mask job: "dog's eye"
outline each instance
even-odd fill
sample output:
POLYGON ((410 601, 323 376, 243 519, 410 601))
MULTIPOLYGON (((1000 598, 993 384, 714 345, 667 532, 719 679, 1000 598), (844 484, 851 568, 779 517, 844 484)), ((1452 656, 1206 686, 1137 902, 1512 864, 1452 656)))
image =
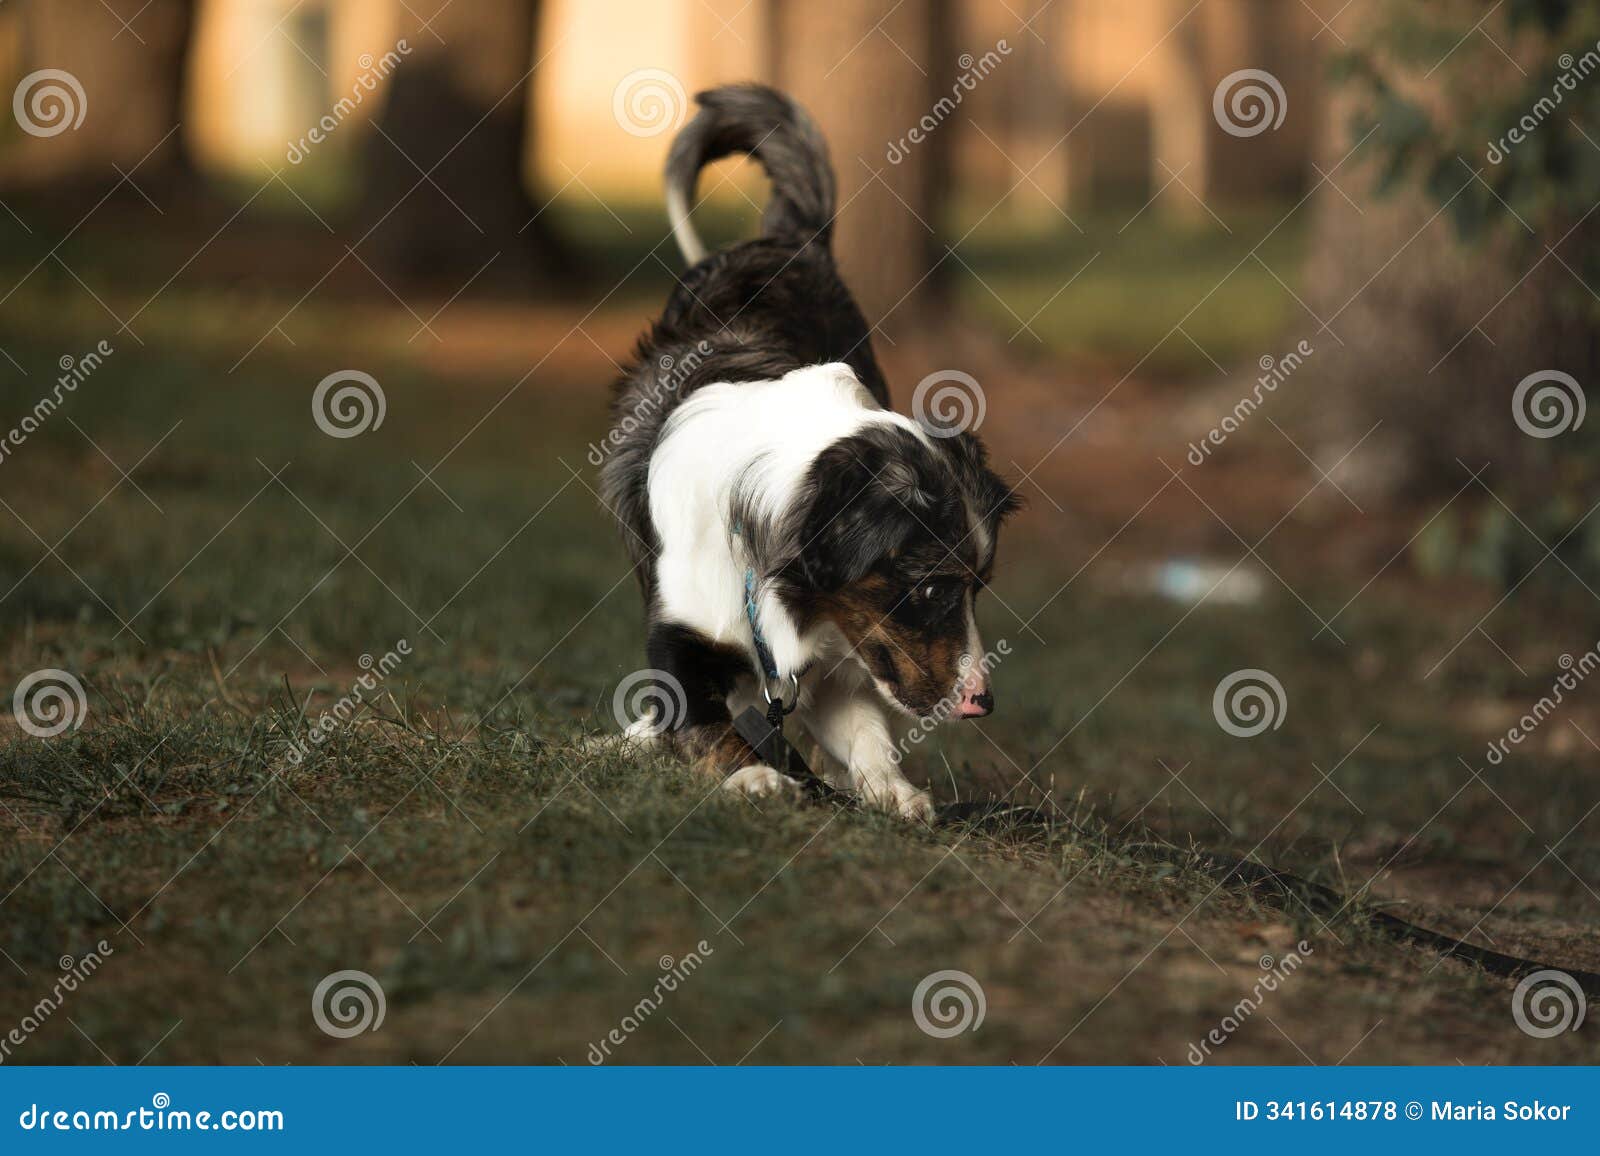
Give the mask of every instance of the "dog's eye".
POLYGON ((913 597, 920 602, 936 605, 950 604, 959 599, 962 587, 959 582, 948 580, 938 579, 921 584, 914 592, 913 597))

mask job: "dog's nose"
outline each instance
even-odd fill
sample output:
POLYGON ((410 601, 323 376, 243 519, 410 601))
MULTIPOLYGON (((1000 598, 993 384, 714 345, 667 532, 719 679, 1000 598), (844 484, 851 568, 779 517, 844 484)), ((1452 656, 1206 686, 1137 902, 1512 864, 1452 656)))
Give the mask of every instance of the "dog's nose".
POLYGON ((981 691, 966 695, 962 700, 958 708, 958 717, 965 718, 977 718, 987 716, 992 712, 994 704, 993 694, 985 688, 981 691))

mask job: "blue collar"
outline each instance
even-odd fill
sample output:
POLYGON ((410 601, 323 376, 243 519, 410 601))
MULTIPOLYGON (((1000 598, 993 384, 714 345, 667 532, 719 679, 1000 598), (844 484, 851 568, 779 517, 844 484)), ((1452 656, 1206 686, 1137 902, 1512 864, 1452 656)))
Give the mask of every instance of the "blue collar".
MULTIPOLYGON (((774 656, 760 627, 757 597, 758 579, 753 567, 747 567, 745 577, 745 611, 761 673, 770 681, 776 681, 779 677, 774 656)), ((729 528, 735 537, 742 537, 742 525, 735 521, 729 528)))
POLYGON ((757 602, 757 577, 753 568, 747 568, 745 576, 745 610, 758 660, 762 672, 768 680, 776 681, 779 677, 774 657, 759 624, 759 612, 757 602))

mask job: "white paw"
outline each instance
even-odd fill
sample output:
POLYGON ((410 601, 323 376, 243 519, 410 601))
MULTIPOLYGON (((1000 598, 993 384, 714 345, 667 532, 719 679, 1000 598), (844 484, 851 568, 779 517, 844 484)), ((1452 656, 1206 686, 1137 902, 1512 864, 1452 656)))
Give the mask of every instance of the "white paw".
POLYGON ((662 744, 661 734, 652 726, 653 720, 647 718, 633 724, 621 733, 597 733, 580 736, 575 743, 576 749, 583 754, 597 757, 615 754, 642 753, 662 744))
POLYGON ((726 778, 722 784, 722 788, 753 798, 776 796, 798 800, 801 794, 799 786, 793 779, 764 764, 754 764, 743 767, 726 778))
POLYGON ((901 819, 931 823, 934 815, 934 808, 928 791, 917 788, 903 778, 868 781, 861 786, 861 795, 864 801, 870 805, 897 814, 901 819))
POLYGON ((647 714, 631 723, 623 733, 622 738, 625 743, 640 747, 653 747, 661 742, 663 731, 657 720, 651 715, 647 714))

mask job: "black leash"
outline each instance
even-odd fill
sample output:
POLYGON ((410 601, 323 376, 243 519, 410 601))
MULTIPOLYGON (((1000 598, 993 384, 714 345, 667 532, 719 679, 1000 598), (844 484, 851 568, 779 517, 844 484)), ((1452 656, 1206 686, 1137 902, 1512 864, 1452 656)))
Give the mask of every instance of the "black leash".
POLYGON ((823 782, 810 769, 798 752, 782 736, 783 717, 793 712, 798 704, 798 687, 787 706, 781 697, 773 698, 768 694, 765 716, 753 706, 746 707, 733 721, 734 729, 752 749, 763 763, 781 771, 804 786, 823 782))
MULTIPOLYGON (((1198 869, 1222 885, 1241 884, 1262 903, 1292 915, 1304 910, 1328 918, 1347 913, 1393 942, 1420 947, 1477 966, 1489 974, 1515 980, 1539 971, 1558 970, 1567 973, 1589 996, 1600 997, 1600 973, 1560 966, 1494 951, 1412 923, 1386 911, 1360 906, 1333 888, 1260 863, 1227 857, 1200 849, 1188 850, 1163 842, 1123 842, 1116 849, 1136 860, 1198 869)), ((946 804, 936 809, 934 826, 944 828, 963 827, 982 836, 1014 843, 1045 844, 1061 833, 1090 838, 1093 834, 1060 813, 1029 806, 987 802, 946 804)), ((781 736, 782 709, 775 720, 762 718, 752 707, 745 712, 771 732, 762 736, 774 745, 768 765, 781 769, 797 782, 812 800, 851 809, 861 806, 854 795, 833 788, 815 774, 781 736)))

